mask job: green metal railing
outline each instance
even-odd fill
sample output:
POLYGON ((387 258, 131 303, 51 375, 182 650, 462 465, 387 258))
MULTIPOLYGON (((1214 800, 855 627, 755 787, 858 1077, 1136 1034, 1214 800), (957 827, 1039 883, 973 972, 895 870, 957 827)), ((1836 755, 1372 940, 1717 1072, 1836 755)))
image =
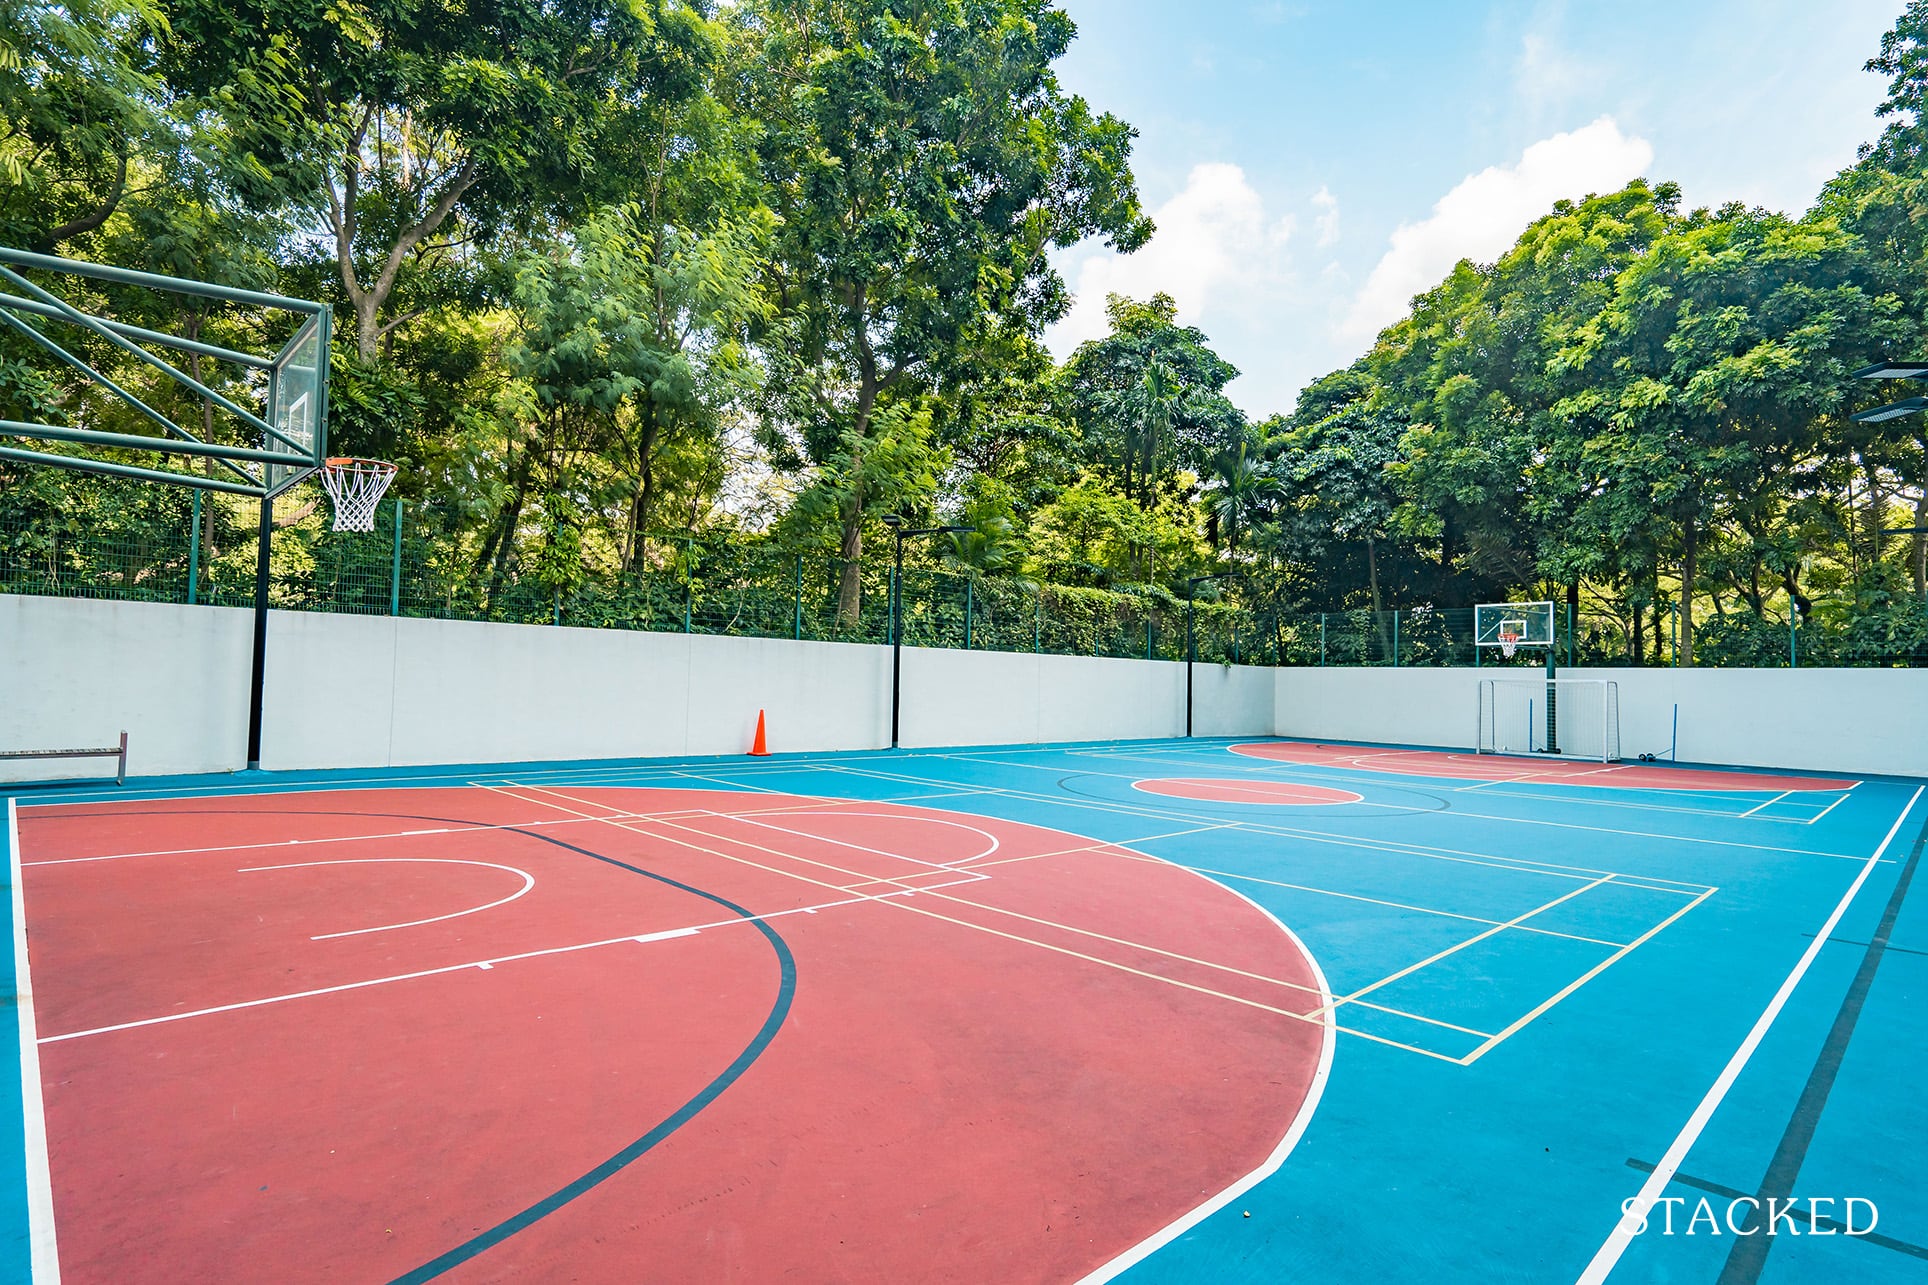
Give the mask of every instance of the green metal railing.
MULTIPOLYGON (((842 609, 843 561, 827 553, 786 551, 768 543, 680 534, 649 539, 627 573, 589 574, 561 586, 480 563, 477 553, 446 537, 433 514, 390 498, 370 534, 334 534, 318 509, 274 534, 269 600, 280 609, 603 628, 877 643, 889 641, 889 562, 881 551, 860 563, 854 612, 842 609)), ((257 508, 253 501, 141 486, 117 503, 61 520, 0 522, 0 592, 245 607, 253 605, 257 508)), ((1063 587, 922 566, 904 572, 904 642, 916 646, 1174 660, 1186 656, 1186 603, 1173 595, 1063 587)), ((1475 648, 1470 607, 1280 613, 1263 602, 1230 598, 1196 604, 1195 639, 1200 661, 1293 666, 1539 666, 1545 653, 1526 648, 1509 663, 1493 648, 1475 648)), ((1733 666, 1928 665, 1928 610, 1906 600, 1874 610, 1821 601, 1798 627, 1749 615, 1701 622, 1697 630, 1696 663, 1733 666)), ((1555 661, 1563 667, 1677 663, 1677 621, 1645 616, 1637 663, 1628 623, 1609 615, 1570 611, 1556 610, 1555 661)))

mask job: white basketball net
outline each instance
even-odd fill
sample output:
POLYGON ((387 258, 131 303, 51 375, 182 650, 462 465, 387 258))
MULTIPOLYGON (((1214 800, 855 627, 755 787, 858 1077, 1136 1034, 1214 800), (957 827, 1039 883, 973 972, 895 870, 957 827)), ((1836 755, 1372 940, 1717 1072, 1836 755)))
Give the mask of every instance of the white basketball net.
POLYGON ((1514 656, 1521 637, 1520 633, 1503 626, 1498 635, 1499 643, 1503 657, 1510 659, 1514 656))
POLYGON ((354 458, 330 458, 321 468, 321 481, 331 500, 334 515, 333 530, 349 532, 369 532, 373 530, 377 508, 397 471, 397 465, 383 461, 354 458))

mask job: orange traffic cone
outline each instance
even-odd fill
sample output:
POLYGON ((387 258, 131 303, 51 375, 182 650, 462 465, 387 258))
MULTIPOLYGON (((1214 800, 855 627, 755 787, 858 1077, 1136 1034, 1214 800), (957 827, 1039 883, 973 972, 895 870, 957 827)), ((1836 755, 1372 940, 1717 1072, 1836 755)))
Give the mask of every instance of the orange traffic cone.
POLYGON ((752 747, 749 753, 753 756, 767 756, 771 752, 767 749, 765 714, 760 708, 752 747))

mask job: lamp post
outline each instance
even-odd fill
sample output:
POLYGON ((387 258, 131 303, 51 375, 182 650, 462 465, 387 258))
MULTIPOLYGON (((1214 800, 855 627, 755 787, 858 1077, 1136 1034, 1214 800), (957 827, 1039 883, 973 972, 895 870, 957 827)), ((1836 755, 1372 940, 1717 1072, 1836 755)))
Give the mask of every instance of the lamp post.
MULTIPOLYGON (((1901 361, 1885 359, 1853 372, 1853 377, 1869 379, 1904 379, 1918 381, 1928 380, 1928 361, 1901 361)), ((1928 411, 1928 397, 1916 396, 1893 403, 1853 413, 1850 418, 1856 423, 1873 424, 1928 411)), ((1920 544, 1921 538, 1928 535, 1928 527, 1916 526, 1908 528, 1886 528, 1880 534, 1904 534, 1917 537, 1916 558, 1922 556, 1920 544)))
POLYGON ((1200 584, 1221 579, 1244 579, 1243 573, 1216 573, 1188 578, 1187 609, 1186 707, 1185 737, 1191 738, 1193 734, 1193 676, 1192 669, 1195 658, 1195 604, 1197 588, 1200 584))
POLYGON ((906 538, 941 534, 966 533, 975 529, 967 526, 940 526, 927 528, 905 529, 901 516, 890 514, 881 518, 894 536, 893 570, 891 584, 890 628, 892 644, 891 717, 890 749, 899 747, 902 615, 901 611, 903 543, 906 538))

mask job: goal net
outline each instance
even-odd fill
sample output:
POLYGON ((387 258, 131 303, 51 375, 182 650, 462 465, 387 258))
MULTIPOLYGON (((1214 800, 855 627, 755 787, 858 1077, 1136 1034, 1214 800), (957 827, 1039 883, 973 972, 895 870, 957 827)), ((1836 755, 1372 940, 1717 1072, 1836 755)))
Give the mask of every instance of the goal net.
POLYGON ((1479 683, 1478 753, 1546 754, 1605 762, 1620 760, 1617 683, 1606 679, 1487 679, 1479 683))

